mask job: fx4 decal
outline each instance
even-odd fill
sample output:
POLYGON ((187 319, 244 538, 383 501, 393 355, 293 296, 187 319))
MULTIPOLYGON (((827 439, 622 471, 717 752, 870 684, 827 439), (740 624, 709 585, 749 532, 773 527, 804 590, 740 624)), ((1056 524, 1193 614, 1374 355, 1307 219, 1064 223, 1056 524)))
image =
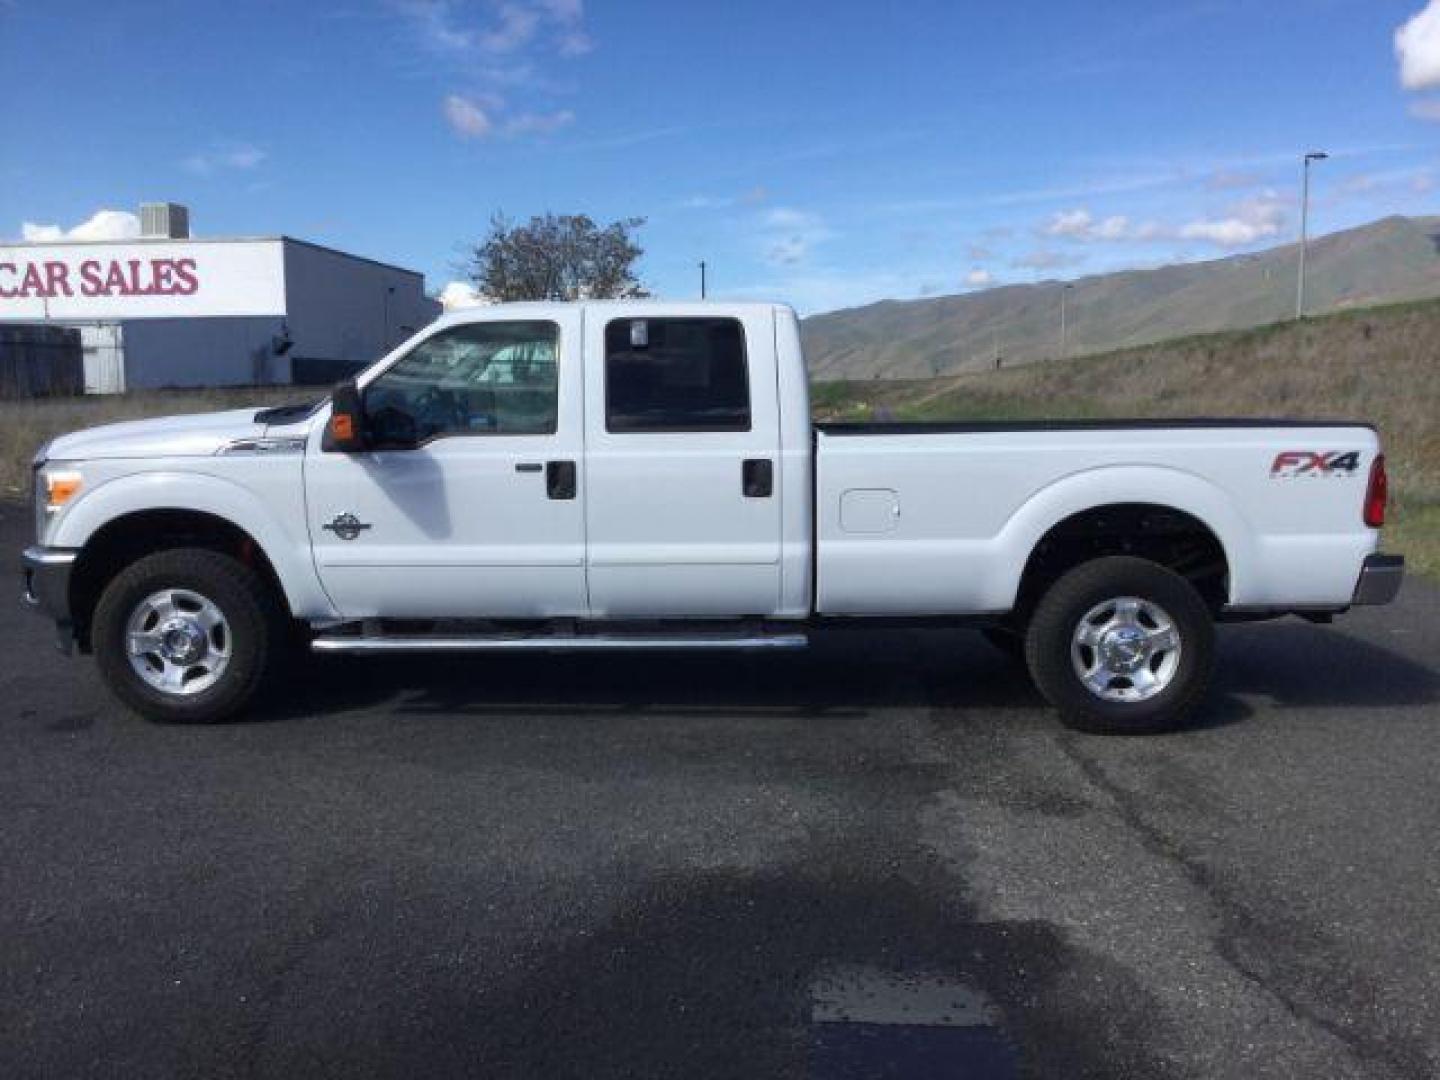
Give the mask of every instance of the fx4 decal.
POLYGON ((1360 451, 1339 452, 1287 451, 1277 454, 1271 466, 1270 475, 1272 479, 1305 476, 1321 477, 1334 476, 1351 476, 1357 473, 1360 467, 1360 451))

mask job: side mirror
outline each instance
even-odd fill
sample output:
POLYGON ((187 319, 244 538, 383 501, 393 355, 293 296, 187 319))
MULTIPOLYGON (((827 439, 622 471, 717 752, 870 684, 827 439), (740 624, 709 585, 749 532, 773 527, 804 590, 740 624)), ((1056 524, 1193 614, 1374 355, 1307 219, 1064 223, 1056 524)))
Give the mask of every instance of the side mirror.
POLYGON ((331 393, 332 409, 321 448, 327 451, 349 453, 366 450, 365 427, 362 396, 353 380, 348 380, 337 385, 331 393))

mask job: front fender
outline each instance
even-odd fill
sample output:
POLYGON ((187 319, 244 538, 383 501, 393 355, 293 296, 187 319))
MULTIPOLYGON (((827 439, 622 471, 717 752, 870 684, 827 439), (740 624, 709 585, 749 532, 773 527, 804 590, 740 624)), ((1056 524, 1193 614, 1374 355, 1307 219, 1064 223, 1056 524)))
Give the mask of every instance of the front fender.
POLYGON ((1007 611, 1016 601, 1023 571, 1036 546, 1051 529, 1073 515, 1108 505, 1143 503, 1185 512, 1207 526, 1217 538, 1225 554, 1229 570, 1230 602, 1241 602, 1250 592, 1256 565, 1253 528, 1224 489, 1198 475, 1166 466, 1121 465, 1100 467, 1069 474, 1036 491, 1010 516, 997 537, 997 548, 1004 560, 996 585, 1006 591, 996 604, 1007 611))
POLYGON ((285 519, 252 490, 232 480, 206 473, 181 470, 167 470, 131 474, 107 480, 84 492, 64 514, 48 538, 50 546, 82 550, 94 534, 109 523, 130 514, 161 510, 192 511, 208 514, 231 523, 253 539, 274 568, 292 613, 301 618, 332 617, 336 614, 317 577, 310 555, 298 475, 294 503, 285 519))

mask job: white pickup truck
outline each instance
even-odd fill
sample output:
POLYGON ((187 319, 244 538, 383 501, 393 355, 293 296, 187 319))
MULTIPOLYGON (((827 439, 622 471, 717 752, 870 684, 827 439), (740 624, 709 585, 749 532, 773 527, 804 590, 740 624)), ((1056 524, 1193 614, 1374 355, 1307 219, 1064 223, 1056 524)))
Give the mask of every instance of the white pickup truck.
POLYGON ((784 305, 634 302, 503 305, 443 317, 317 404, 117 424, 56 438, 35 457, 36 544, 22 555, 25 596, 57 621, 62 647, 93 651, 105 680, 126 705, 153 719, 208 721, 239 713, 297 640, 327 654, 431 650, 780 649, 803 647, 815 628, 918 624, 974 626, 1027 662, 1036 684, 1068 723, 1090 730, 1143 730, 1178 724, 1202 701, 1210 674, 1214 622, 1296 613, 1321 622, 1355 604, 1387 603, 1400 587, 1403 559, 1377 553, 1387 487, 1376 431, 1361 423, 1205 420, 912 425, 812 425, 798 320, 784 305))

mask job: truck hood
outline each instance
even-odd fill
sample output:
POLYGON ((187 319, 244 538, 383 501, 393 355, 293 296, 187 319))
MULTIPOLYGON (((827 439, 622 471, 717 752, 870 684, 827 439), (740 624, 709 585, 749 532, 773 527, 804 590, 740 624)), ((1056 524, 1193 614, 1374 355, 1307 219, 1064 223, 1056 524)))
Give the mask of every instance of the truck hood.
POLYGON ((48 445, 46 455, 49 460, 82 460, 153 457, 210 456, 235 439, 263 435, 268 425, 257 421, 257 415, 264 411, 259 407, 245 409, 114 423, 59 436, 48 445))

